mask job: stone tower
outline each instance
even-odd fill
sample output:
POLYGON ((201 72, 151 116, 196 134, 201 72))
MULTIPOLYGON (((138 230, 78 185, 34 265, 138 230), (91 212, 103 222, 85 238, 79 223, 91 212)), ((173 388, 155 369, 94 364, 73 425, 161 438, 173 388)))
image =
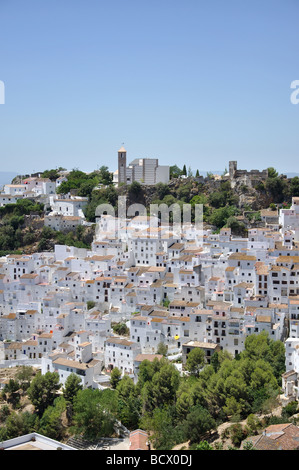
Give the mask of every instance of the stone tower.
POLYGON ((230 179, 233 179, 235 172, 237 169, 237 161, 229 161, 229 175, 230 179))
POLYGON ((126 184, 127 181, 126 176, 126 150, 122 146, 118 151, 118 184, 122 183, 126 184))

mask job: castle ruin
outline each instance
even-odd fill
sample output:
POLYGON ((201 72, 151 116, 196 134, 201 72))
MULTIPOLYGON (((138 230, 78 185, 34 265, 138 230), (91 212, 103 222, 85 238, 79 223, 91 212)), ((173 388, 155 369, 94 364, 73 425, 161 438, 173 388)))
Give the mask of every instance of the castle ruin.
POLYGON ((268 171, 267 169, 260 171, 255 169, 250 171, 237 169, 237 161, 229 161, 229 171, 228 175, 231 183, 232 188, 238 183, 244 184, 249 187, 254 187, 260 182, 266 180, 268 177, 268 171))

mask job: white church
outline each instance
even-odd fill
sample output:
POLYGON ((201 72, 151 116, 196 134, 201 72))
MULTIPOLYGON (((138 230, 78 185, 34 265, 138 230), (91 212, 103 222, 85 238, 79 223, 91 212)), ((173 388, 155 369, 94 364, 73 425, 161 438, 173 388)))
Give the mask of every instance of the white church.
POLYGON ((113 180, 115 184, 130 184, 135 181, 145 185, 154 185, 158 183, 168 183, 170 178, 170 166, 159 165, 158 159, 152 158, 135 158, 127 167, 127 153, 124 147, 121 147, 118 151, 118 170, 114 171, 113 180))

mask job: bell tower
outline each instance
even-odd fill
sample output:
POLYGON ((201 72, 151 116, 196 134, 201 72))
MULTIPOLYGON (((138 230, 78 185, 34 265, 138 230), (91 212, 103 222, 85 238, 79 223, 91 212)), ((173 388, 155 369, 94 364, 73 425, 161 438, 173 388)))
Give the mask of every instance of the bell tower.
POLYGON ((123 146, 118 150, 118 184, 122 183, 126 184, 127 183, 126 174, 126 151, 123 146))
POLYGON ((234 177, 234 175, 237 170, 237 161, 229 161, 229 175, 230 179, 233 179, 234 177))

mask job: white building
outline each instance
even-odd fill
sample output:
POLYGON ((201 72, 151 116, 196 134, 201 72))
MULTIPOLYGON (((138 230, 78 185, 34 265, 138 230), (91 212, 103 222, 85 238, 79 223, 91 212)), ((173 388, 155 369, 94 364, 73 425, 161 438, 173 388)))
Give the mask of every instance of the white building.
POLYGON ((16 194, 12 195, 13 194, 8 194, 0 193, 0 206, 2 207, 8 204, 16 204, 18 200, 22 199, 24 195, 20 194, 16 194))
POLYGON ((299 197, 293 197, 292 200, 292 204, 290 208, 288 209, 281 209, 279 215, 279 223, 283 228, 291 230, 297 230, 298 232, 299 224, 299 197))
POLYGON ((106 339, 105 352, 105 368, 111 371, 114 368, 118 368, 124 376, 125 374, 134 375, 134 361, 136 356, 141 353, 141 349, 137 342, 129 341, 126 339, 115 337, 110 337, 106 339))
POLYGON ((3 190, 3 194, 9 195, 12 196, 23 196, 24 192, 27 190, 27 186, 24 184, 5 184, 3 190))
POLYGON ((59 214, 65 216, 75 216, 84 217, 83 211, 86 206, 88 202, 88 198, 71 196, 70 197, 59 195, 50 197, 51 213, 48 215, 57 215, 59 214))
POLYGON ((47 178, 42 178, 30 177, 25 179, 21 182, 25 185, 26 189, 25 192, 32 192, 35 196, 46 195, 52 195, 56 193, 56 183, 47 178))
POLYGON ((75 230, 78 226, 82 225, 84 220, 82 217, 76 216, 67 216, 60 214, 56 214, 58 215, 46 215, 44 219, 44 225, 53 229, 53 230, 62 231, 66 231, 75 230))
POLYGON ((78 450, 68 445, 47 437, 34 432, 1 442, 1 448, 7 451, 40 450, 48 451, 57 450, 78 450))
MULTIPOLYGON (((100 216, 99 230, 89 250, 57 244, 53 252, 5 256, 0 259, 0 363, 5 365, 36 361, 42 365, 42 371, 57 371, 63 384, 71 372, 78 374, 84 387, 98 387, 97 376, 102 375, 101 370, 105 366, 107 377, 114 366, 133 377, 136 370, 136 358, 141 354, 155 354, 161 342, 167 346, 169 354, 182 354, 182 346, 191 342, 206 343, 209 350, 212 344, 235 355, 243 351, 247 335, 267 331, 271 340, 285 339, 288 324, 287 356, 289 378, 286 382, 288 388, 299 368, 296 342, 299 337, 299 280, 299 245, 296 241, 296 223, 292 229, 283 226, 280 231, 270 226, 250 230, 248 238, 233 238, 229 229, 222 229, 219 235, 205 229, 203 243, 189 226, 188 233, 180 237, 175 236, 170 227, 159 226, 155 218, 153 231, 148 217, 139 216, 128 219, 126 228, 122 233, 113 232, 113 224, 119 222, 113 216, 100 216), (129 339, 114 336, 110 326, 115 322, 125 322, 130 328, 129 339)), ((52 217, 58 220, 81 216, 80 198, 65 198, 52 196, 57 212, 52 217)))
POLYGON ((145 185, 154 185, 158 183, 168 183, 170 178, 169 173, 169 166, 159 165, 158 159, 154 158, 135 158, 127 167, 127 153, 123 146, 118 150, 118 170, 114 173, 113 178, 114 182, 118 184, 124 183, 125 184, 130 184, 136 181, 145 185))

